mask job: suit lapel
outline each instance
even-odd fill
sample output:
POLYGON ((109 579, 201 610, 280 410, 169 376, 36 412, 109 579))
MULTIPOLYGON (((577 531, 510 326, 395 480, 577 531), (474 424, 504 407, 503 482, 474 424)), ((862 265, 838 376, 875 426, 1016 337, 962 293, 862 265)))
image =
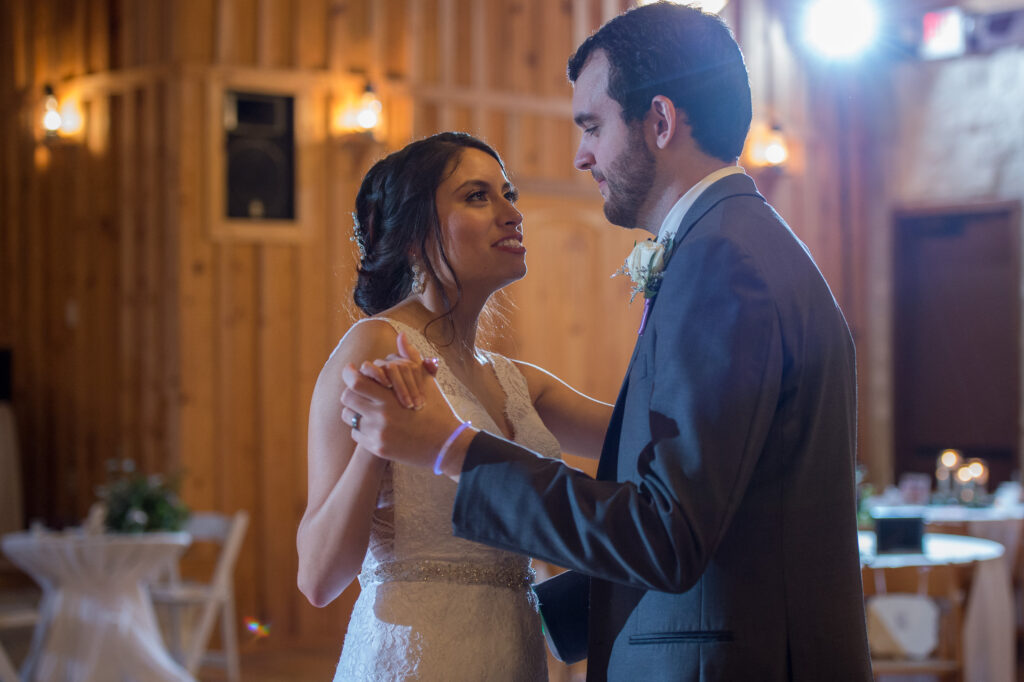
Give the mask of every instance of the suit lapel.
MULTIPOLYGON (((700 195, 694 204, 683 217, 673 239, 672 250, 668 255, 667 268, 672 266, 672 256, 698 221, 722 201, 735 196, 754 196, 764 201, 764 197, 758 193, 753 180, 745 174, 736 174, 727 176, 716 182, 700 195)), ((637 359, 643 337, 638 336, 630 362, 616 401, 603 445, 597 473, 597 480, 616 480, 619 448, 623 427, 623 415, 632 368, 637 359)), ((653 309, 658 299, 657 295, 651 302, 651 308, 648 314, 653 316, 653 309)))
MULTIPOLYGON (((672 256, 694 227, 707 213, 724 200, 739 196, 752 196, 764 201, 764 197, 758 193, 753 180, 745 174, 733 174, 719 180, 713 184, 701 194, 680 221, 680 225, 673 238, 671 252, 667 254, 666 269, 672 267, 672 256)), ((657 295, 651 302, 651 315, 658 299, 657 295)))

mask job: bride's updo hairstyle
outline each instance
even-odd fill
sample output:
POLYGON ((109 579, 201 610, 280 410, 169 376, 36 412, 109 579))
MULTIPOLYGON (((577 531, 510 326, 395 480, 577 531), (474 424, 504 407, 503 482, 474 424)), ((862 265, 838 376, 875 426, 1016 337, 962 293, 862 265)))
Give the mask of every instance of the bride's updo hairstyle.
MULTIPOLYGON (((472 148, 485 152, 496 160, 504 173, 505 167, 498 153, 486 143, 466 133, 444 132, 416 141, 378 161, 365 176, 356 198, 355 235, 361 253, 357 283, 353 293, 355 303, 365 314, 372 315, 392 307, 410 294, 414 280, 410 254, 418 253, 418 263, 426 276, 436 281, 438 275, 426 251, 431 235, 439 258, 455 278, 456 291, 461 295, 461 287, 444 250, 436 203, 436 193, 441 183, 455 171, 463 151, 472 148)), ((445 300, 449 313, 454 306, 452 301, 445 300)))

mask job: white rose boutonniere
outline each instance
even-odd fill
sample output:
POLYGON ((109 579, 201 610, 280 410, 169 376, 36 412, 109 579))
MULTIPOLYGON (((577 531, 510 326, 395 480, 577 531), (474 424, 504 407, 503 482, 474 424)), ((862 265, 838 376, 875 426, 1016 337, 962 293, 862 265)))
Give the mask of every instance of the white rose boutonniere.
POLYGON ((636 295, 642 293, 645 299, 651 299, 658 293, 663 275, 663 271, 666 263, 666 256, 671 250, 672 240, 662 243, 649 239, 637 243, 621 268, 611 276, 628 275, 632 282, 630 302, 634 300, 636 295))

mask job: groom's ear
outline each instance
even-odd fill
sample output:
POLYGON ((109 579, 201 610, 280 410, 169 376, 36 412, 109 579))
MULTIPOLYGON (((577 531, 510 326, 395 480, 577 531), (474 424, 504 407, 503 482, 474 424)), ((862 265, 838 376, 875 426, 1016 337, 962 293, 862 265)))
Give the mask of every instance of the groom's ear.
POLYGON ((685 121, 681 110, 677 109, 674 104, 669 98, 662 95, 658 95, 652 98, 649 114, 655 138, 655 143, 659 149, 667 148, 672 139, 677 135, 681 124, 685 125, 685 121))

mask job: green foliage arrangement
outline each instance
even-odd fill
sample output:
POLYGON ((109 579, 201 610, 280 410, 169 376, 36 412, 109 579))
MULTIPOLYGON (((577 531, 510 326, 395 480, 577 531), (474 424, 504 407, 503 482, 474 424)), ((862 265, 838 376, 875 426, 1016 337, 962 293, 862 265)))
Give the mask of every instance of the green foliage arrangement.
POLYGON ((121 473, 99 489, 99 496, 106 506, 105 528, 111 532, 128 533, 168 531, 178 531, 183 528, 189 516, 189 511, 178 496, 181 478, 166 479, 160 475, 146 475, 136 472, 132 460, 113 461, 108 464, 108 471, 115 474, 119 469, 121 473))

